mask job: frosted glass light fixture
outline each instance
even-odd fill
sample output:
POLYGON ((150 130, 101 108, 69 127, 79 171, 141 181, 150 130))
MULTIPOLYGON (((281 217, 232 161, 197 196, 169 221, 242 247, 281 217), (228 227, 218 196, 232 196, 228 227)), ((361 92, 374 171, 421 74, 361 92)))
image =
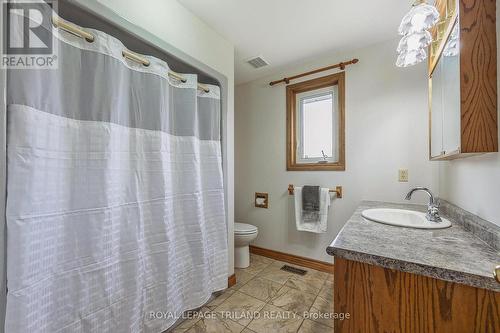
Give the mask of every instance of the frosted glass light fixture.
POLYGON ((421 62, 426 59, 427 55, 424 49, 432 42, 432 36, 427 29, 431 28, 439 21, 440 15, 437 9, 433 5, 429 4, 424 0, 417 0, 411 9, 403 18, 398 30, 399 34, 403 36, 398 45, 397 51, 399 55, 396 62, 396 66, 401 67, 411 66, 421 62))
POLYGON ((410 34, 417 32, 422 32, 431 28, 436 24, 439 20, 440 15, 436 8, 432 5, 423 2, 413 6, 411 10, 404 16, 398 30, 399 34, 404 36, 410 34))
POLYGON ((412 66, 425 60, 427 56, 427 55, 424 49, 416 49, 418 50, 413 50, 399 54, 399 55, 396 62, 396 66, 401 67, 405 67, 412 66))
POLYGON ((430 45, 432 38, 431 34, 427 31, 423 31, 421 32, 417 32, 404 36, 399 43, 397 50, 399 54, 407 52, 424 48, 430 45))

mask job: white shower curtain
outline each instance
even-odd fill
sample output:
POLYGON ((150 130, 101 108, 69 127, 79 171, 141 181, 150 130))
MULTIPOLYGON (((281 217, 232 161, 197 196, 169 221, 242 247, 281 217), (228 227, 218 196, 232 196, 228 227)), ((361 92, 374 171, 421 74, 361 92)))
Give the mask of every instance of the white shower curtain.
POLYGON ((227 231, 225 217, 220 131, 220 93, 218 87, 209 85, 210 92, 198 91, 196 75, 187 75, 185 84, 168 78, 168 63, 147 56, 151 64, 147 67, 122 57, 123 46, 117 39, 98 31, 87 29, 97 37, 93 43, 63 31, 58 32, 58 70, 9 70, 7 98, 8 137, 7 158, 7 276, 8 282, 6 332, 113 332, 160 332, 170 327, 185 310, 201 306, 213 292, 227 287, 227 231))

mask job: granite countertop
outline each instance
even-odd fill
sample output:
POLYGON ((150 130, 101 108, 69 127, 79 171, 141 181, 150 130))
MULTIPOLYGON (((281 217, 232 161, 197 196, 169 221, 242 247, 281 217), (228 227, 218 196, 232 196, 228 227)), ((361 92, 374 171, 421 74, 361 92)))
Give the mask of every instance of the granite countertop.
POLYGON ((387 225, 366 220, 361 215, 362 210, 370 208, 398 208, 426 212, 426 206, 370 202, 364 201, 358 208, 354 214, 347 222, 335 239, 327 249, 327 253, 333 256, 380 266, 439 279, 468 285, 500 292, 500 284, 493 278, 493 271, 496 265, 500 265, 500 252, 467 230, 448 216, 441 214, 446 218, 450 220, 452 224, 450 228, 434 230, 413 229, 387 225))

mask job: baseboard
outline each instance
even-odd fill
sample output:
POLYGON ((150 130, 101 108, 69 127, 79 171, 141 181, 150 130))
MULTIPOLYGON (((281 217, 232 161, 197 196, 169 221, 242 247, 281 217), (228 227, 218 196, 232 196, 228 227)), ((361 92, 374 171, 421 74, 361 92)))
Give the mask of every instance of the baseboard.
POLYGON ((229 288, 235 285, 236 283, 236 276, 237 275, 233 274, 232 275, 228 277, 228 288, 229 288))
POLYGON ((334 270, 334 264, 317 260, 294 255, 272 250, 250 245, 250 252, 259 255, 293 264, 329 273, 333 274, 334 270))

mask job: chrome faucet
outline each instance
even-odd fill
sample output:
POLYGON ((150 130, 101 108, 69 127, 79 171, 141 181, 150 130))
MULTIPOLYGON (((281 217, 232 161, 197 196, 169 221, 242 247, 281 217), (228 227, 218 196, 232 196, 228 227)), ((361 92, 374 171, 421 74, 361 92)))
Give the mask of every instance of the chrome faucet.
POLYGON ((405 198, 406 200, 410 200, 412 196, 413 193, 417 191, 423 191, 427 193, 429 195, 430 199, 428 206, 426 217, 429 221, 433 222, 438 223, 442 221, 439 214, 439 204, 432 193, 428 188, 422 187, 416 187, 409 191, 405 198))

